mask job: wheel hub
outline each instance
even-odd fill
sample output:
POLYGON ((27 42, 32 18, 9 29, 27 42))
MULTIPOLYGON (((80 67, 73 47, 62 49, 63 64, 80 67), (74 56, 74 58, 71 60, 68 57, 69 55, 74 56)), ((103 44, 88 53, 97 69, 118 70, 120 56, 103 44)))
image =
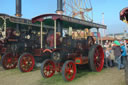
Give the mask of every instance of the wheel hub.
POLYGON ((54 75, 55 71, 55 65, 53 61, 49 59, 48 59, 44 61, 41 66, 41 71, 42 75, 44 78, 48 78, 54 75))
POLYGON ((26 61, 26 64, 28 64, 28 61, 26 61))
POLYGON ((97 55, 96 57, 97 61, 99 59, 97 55))
POLYGON ((71 68, 70 73, 73 73, 73 70, 71 68))
POLYGON ((8 63, 11 63, 12 59, 10 57, 8 60, 8 63))
POLYGON ((35 62, 33 56, 31 54, 27 53, 25 54, 24 54, 20 57, 19 68, 22 72, 28 72, 32 70, 34 66, 35 62))
POLYGON ((50 71, 50 67, 48 65, 46 68, 47 71, 50 71))

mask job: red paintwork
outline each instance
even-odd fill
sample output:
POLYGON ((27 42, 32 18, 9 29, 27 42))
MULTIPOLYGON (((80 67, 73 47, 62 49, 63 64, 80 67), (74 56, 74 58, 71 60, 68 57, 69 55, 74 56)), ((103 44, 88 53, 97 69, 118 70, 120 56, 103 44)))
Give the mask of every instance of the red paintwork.
POLYGON ((34 52, 34 56, 42 56, 42 51, 43 53, 44 49, 34 49, 33 52, 34 52))
MULTIPOLYGON (((88 46, 87 43, 88 45, 88 41, 83 42, 79 40, 76 40, 79 42, 72 43, 70 40, 65 42, 65 45, 67 45, 67 48, 59 48, 59 44, 61 46, 62 42, 61 44, 60 38, 61 38, 59 34, 56 34, 56 46, 58 46, 57 49, 52 49, 54 46, 54 34, 51 34, 51 35, 47 37, 47 43, 51 48, 53 53, 55 51, 64 52, 64 51, 68 53, 66 53, 66 57, 64 56, 65 59, 62 60, 64 61, 57 63, 55 68, 53 64, 54 62, 52 61, 47 61, 44 66, 44 69, 47 71, 45 72, 44 73, 47 78, 48 78, 52 76, 53 76, 55 70, 59 72, 61 71, 61 69, 62 65, 59 63, 61 63, 67 60, 71 60, 76 61, 78 58, 80 61, 79 63, 77 62, 73 63, 75 62, 69 62, 65 64, 67 64, 66 67, 64 63, 65 70, 65 73, 64 74, 67 81, 71 81, 75 78, 76 70, 76 66, 75 64, 87 64, 88 62, 88 57, 86 56, 82 56, 85 55, 84 52, 86 53, 87 50, 87 53, 92 45, 89 44, 90 46, 88 46), (54 71, 50 74, 48 76, 47 73, 49 73, 50 69, 49 66, 51 66, 52 69, 50 70, 54 71), (68 46, 72 46, 73 47, 73 48, 69 53, 68 51, 71 49, 68 49, 68 46), (74 47, 71 44, 75 45, 75 47, 74 47)), ((54 14, 43 14, 45 15, 41 15, 36 17, 32 19, 33 24, 34 23, 38 21, 41 22, 48 18, 52 20, 58 20, 56 19, 69 22, 72 22, 76 24, 80 24, 84 26, 89 26, 99 28, 100 26, 100 24, 93 23, 89 22, 86 22, 86 25, 84 21, 80 20, 70 17, 62 15, 54 14)), ((95 50, 99 50, 97 51, 102 52, 100 56, 99 55, 100 61, 100 66, 97 66, 96 69, 97 71, 101 71, 103 67, 104 59, 104 55, 101 47, 100 46, 95 50)), ((98 62, 96 58, 97 54, 98 55, 100 54, 95 53, 95 57, 94 55, 95 61, 94 60, 95 66, 98 62)), ((71 38, 72 37, 67 38, 67 40, 71 38)), ((107 27, 102 27, 105 28, 107 27)), ((99 34, 98 36, 100 36, 99 34)), ((63 73, 63 70, 62 71, 63 73)))
POLYGON ((40 22, 44 21, 44 20, 49 18, 53 20, 57 20, 58 19, 64 21, 70 22, 83 25, 84 26, 92 27, 97 28, 101 28, 106 29, 106 26, 104 25, 99 24, 86 21, 75 18, 73 18, 68 16, 56 14, 45 14, 32 18, 32 23, 34 23, 38 21, 40 22))
POLYGON ((41 48, 43 49, 34 49, 33 52, 34 52, 33 55, 36 56, 44 56, 41 54, 47 52, 52 53, 52 50, 48 49, 45 49, 41 48))
MULTIPOLYGON (((50 47, 54 47, 54 34, 51 34, 51 35, 47 37, 47 43, 48 43, 50 47)), ((60 37, 62 37, 58 34, 56 34, 56 46, 60 45, 61 41, 60 43, 60 37)))
POLYGON ((43 14, 45 15, 40 15, 36 17, 35 16, 32 20, 32 23, 34 23, 38 21, 40 21, 38 22, 44 21, 44 17, 51 16, 52 16, 53 21, 54 20, 59 19, 61 19, 61 15, 55 14, 43 14))
POLYGON ((56 63, 56 70, 57 72, 61 72, 62 70, 63 63, 56 63))
POLYGON ((52 50, 48 49, 45 49, 44 51, 43 49, 43 53, 48 52, 52 53, 52 50))
POLYGON ((128 7, 125 8, 120 11, 120 15, 123 16, 121 15, 125 15, 125 12, 128 11, 128 7))
POLYGON ((80 56, 82 57, 75 57, 75 64, 87 64, 88 62, 88 57, 82 56, 84 57, 80 56), (76 60, 80 60, 80 63, 76 62, 76 60))
POLYGON ((69 64, 68 62, 65 68, 65 74, 64 72, 65 76, 65 77, 67 81, 71 81, 75 78, 76 72, 76 67, 74 63, 73 62, 69 62, 69 64))
POLYGON ((49 60, 44 64, 44 67, 43 72, 45 77, 48 78, 53 76, 55 72, 55 65, 53 61, 49 60))
POLYGON ((96 67, 97 72, 100 72, 102 70, 104 63, 104 53, 102 47, 99 45, 95 50, 94 59, 94 63, 96 67))
POLYGON ((3 55, 6 51, 8 49, 3 47, 1 50, 1 52, 3 55))
POLYGON ((29 71, 33 70, 34 64, 35 66, 35 61, 33 56, 30 54, 26 54, 24 55, 23 55, 20 61, 20 67, 23 72, 31 72, 29 71), (27 69, 26 67, 27 65, 27 69), (29 63, 29 64, 28 65, 28 63, 29 63))
POLYGON ((2 59, 2 66, 6 69, 12 69, 16 67, 17 65, 19 55, 18 57, 18 55, 14 56, 13 55, 12 53, 7 53, 7 55, 6 53, 2 59))

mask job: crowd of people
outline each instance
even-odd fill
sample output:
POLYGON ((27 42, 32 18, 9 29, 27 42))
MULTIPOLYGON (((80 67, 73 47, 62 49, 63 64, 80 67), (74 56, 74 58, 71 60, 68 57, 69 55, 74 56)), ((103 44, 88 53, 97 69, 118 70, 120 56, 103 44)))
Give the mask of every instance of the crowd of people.
POLYGON ((115 40, 112 44, 112 42, 109 42, 105 43, 104 48, 105 46, 104 50, 105 54, 105 67, 110 67, 117 66, 119 70, 125 68, 127 53, 127 49, 125 45, 125 42, 123 41, 119 41, 115 40))

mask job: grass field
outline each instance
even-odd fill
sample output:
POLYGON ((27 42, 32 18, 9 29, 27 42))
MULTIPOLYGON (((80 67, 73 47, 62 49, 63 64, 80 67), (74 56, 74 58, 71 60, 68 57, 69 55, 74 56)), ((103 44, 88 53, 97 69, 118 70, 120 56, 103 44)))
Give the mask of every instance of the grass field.
POLYGON ((26 73, 21 73, 17 68, 12 70, 6 70, 6 71, 0 68, 0 85, 125 85, 124 78, 124 70, 120 70, 120 72, 117 68, 113 68, 103 69, 102 72, 92 72, 86 69, 80 70, 78 70, 78 74, 77 72, 75 79, 73 81, 69 82, 65 82, 62 78, 62 77, 61 73, 54 73, 56 74, 52 77, 47 79, 45 79, 41 76, 40 69, 34 69, 34 71, 26 73))
MULTIPOLYGON (((39 82, 40 82, 40 85, 41 85, 45 83, 45 85, 73 85, 77 83, 75 82, 79 82, 79 78, 81 78, 83 76, 87 76, 99 74, 98 72, 91 72, 88 70, 84 70, 86 69, 82 70, 79 70, 79 71, 76 75, 75 79, 73 81, 69 82, 65 82, 62 77, 62 74, 61 73, 57 73, 52 77, 48 79, 46 79, 42 78, 39 82)), ((101 71, 104 72, 104 71, 105 70, 101 71)))

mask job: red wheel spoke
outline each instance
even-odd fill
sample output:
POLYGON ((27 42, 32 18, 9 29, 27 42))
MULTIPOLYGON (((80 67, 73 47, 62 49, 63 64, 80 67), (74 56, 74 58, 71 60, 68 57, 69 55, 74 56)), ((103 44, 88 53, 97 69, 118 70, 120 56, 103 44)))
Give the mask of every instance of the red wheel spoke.
POLYGON ((72 64, 69 64, 69 68, 72 69, 72 64))
POLYGON ((23 72, 28 72, 32 70, 35 64, 35 62, 34 57, 30 54, 26 54, 28 53, 24 54, 20 57, 20 63, 19 61, 20 65, 19 63, 19 69, 23 72))
POLYGON ((43 76, 43 77, 48 78, 52 76, 53 76, 53 75, 55 72, 55 66, 54 62, 50 60, 46 60, 46 62, 45 60, 41 66, 42 67, 41 72, 43 76))
POLYGON ((62 72, 65 72, 63 73, 65 77, 63 78, 67 81, 72 81, 75 77, 76 71, 76 67, 74 63, 75 62, 69 61, 70 62, 67 61, 64 65, 62 72))
POLYGON ((3 56, 2 65, 4 69, 12 69, 16 67, 17 63, 18 60, 17 61, 16 57, 18 58, 18 54, 17 56, 12 56, 14 55, 11 53, 7 53, 3 56))
POLYGON ((101 71, 103 67, 104 59, 103 50, 101 46, 100 45, 96 47, 98 48, 95 48, 94 61, 94 65, 95 63, 96 69, 97 71, 101 71))

